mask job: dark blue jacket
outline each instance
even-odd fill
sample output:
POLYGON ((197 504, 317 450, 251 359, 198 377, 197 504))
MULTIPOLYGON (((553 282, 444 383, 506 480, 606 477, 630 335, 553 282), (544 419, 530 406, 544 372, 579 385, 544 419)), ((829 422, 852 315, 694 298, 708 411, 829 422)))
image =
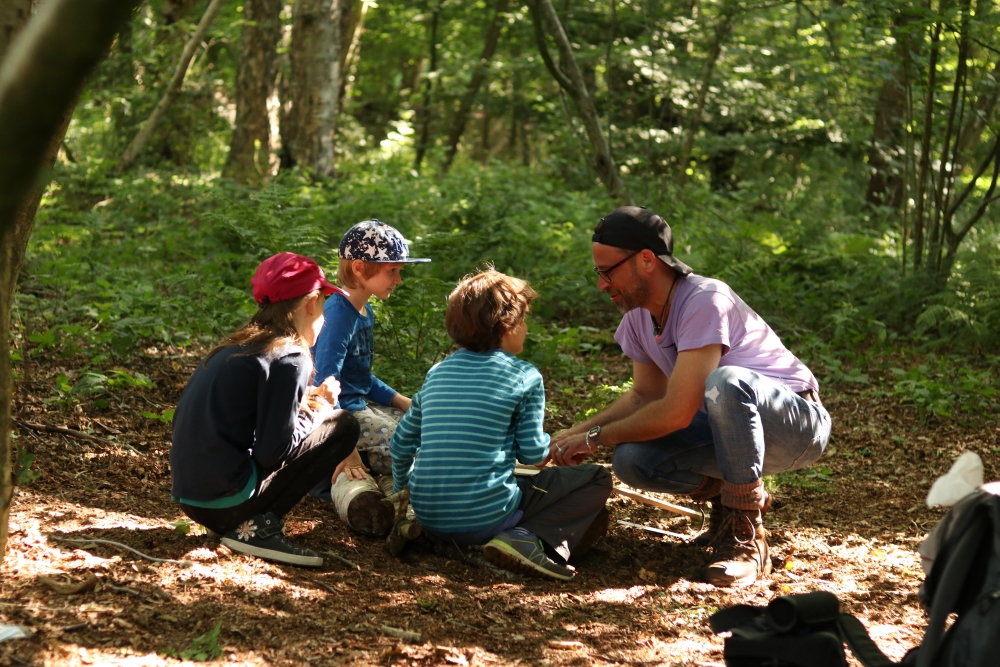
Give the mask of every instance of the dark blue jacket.
POLYGON ((312 363, 309 350, 291 344, 266 355, 245 355, 243 347, 233 346, 221 350, 198 366, 181 395, 172 423, 173 431, 170 458, 173 497, 198 501, 210 501, 233 495, 243 490, 252 474, 251 459, 262 472, 276 468, 313 429, 313 415, 300 409, 310 378, 312 363))

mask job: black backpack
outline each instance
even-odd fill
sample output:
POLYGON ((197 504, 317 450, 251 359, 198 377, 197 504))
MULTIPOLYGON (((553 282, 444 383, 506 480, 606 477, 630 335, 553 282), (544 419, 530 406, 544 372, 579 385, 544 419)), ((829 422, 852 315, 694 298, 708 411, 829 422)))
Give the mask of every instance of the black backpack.
POLYGON ((920 600, 930 612, 930 619, 921 645, 909 651, 900 663, 894 663, 878 649, 859 620, 852 615, 840 613, 838 600, 833 594, 821 591, 777 598, 766 607, 739 605, 721 611, 709 618, 713 631, 733 633, 725 640, 724 659, 728 667, 847 667, 843 643, 865 667, 983 667, 1000 665, 1000 496, 980 491, 962 500, 942 522, 945 532, 931 571, 921 588, 920 600), (945 632, 946 619, 953 612, 959 616, 953 625, 945 632))

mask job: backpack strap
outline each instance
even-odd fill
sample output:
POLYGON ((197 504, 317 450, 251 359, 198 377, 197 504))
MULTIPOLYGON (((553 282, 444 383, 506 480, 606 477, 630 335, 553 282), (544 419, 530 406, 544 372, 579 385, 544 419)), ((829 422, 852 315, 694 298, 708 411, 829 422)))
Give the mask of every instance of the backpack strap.
POLYGON ((886 657, 873 641, 862 623, 853 615, 843 613, 838 617, 837 624, 842 638, 858 661, 865 667, 893 667, 897 664, 886 657))
POLYGON ((712 631, 717 634, 724 632, 730 631, 737 627, 750 624, 755 620, 762 617, 764 613, 765 607, 761 607, 748 605, 737 605, 721 610, 712 615, 709 620, 712 631))
POLYGON ((937 575, 937 565, 942 562, 940 557, 945 556, 944 567, 939 576, 935 577, 934 597, 930 612, 930 619, 917 658, 916 667, 931 667, 934 663, 944 638, 945 624, 949 614, 954 610, 972 564, 987 536, 992 537, 993 524, 988 509, 978 505, 970 511, 973 515, 968 522, 961 526, 962 530, 953 544, 936 559, 933 575, 937 575))

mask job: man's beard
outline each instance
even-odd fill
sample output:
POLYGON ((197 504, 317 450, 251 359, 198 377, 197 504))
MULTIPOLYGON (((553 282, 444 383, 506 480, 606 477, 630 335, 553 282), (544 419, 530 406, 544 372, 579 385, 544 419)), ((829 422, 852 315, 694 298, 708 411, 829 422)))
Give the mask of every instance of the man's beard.
POLYGON ((621 299, 615 305, 623 315, 624 314, 640 306, 648 301, 649 291, 648 285, 644 282, 634 279, 637 277, 633 275, 633 288, 628 290, 620 289, 617 291, 621 299))

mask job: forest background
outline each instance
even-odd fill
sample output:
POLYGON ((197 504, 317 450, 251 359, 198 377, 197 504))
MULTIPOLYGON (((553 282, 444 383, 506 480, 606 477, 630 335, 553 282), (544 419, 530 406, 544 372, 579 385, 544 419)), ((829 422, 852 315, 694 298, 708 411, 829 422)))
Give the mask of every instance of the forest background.
MULTIPOLYGON (((355 221, 376 217, 402 229, 416 254, 436 261, 411 270, 391 300, 378 304, 378 373, 407 394, 416 390, 426 369, 451 349, 443 327, 444 297, 458 278, 486 262, 532 281, 540 291, 525 356, 548 372, 552 392, 599 369, 617 317, 590 276, 589 228, 616 203, 636 202, 659 212, 674 228, 678 255, 701 273, 728 281, 826 381, 880 386, 934 419, 988 417, 998 410, 995 365, 1000 335, 1000 231, 993 203, 1000 161, 997 115, 1000 11, 990 2, 658 2, 637 0, 497 2, 324 0, 223 2, 152 0, 140 3, 89 80, 50 154, 53 170, 19 224, 12 275, 24 257, 12 310, 11 351, 16 382, 26 359, 71 359, 43 401, 54 410, 107 410, 107 392, 144 382, 128 370, 130 356, 150 345, 204 345, 239 326, 254 311, 246 281, 261 258, 286 249, 314 256, 333 273, 339 236, 355 221)), ((572 409, 590 409, 622 389, 624 378, 589 395, 565 387, 572 409)), ((7 42, 33 9, 12 3, 5 17, 7 42)), ((30 479, 30 451, 15 453, 15 478, 30 479)))
MULTIPOLYGON (((493 0, 296 0, 149 0, 139 3, 84 87, 49 152, 52 169, 16 222, 13 260, 4 267, 9 292, 14 414, 34 402, 65 423, 76 415, 106 415, 121 394, 152 384, 134 362, 152 350, 199 350, 246 321, 254 309, 247 282, 259 260, 288 249, 314 257, 333 274, 340 235, 355 222, 375 217, 401 229, 415 254, 434 263, 409 269, 390 301, 376 303, 376 373, 408 395, 418 389, 426 369, 452 348, 443 326, 445 297, 458 278, 487 262, 530 281, 542 295, 534 308, 524 357, 545 371, 552 419, 563 425, 623 390, 629 379, 606 376, 617 313, 597 290, 589 252, 590 230, 603 213, 624 202, 647 206, 668 220, 677 239, 676 254, 699 273, 728 281, 828 386, 909 405, 921 422, 989 423, 1000 409, 996 368, 1000 346, 1000 228, 994 203, 1000 164, 1000 7, 979 1, 493 0), (41 365, 52 370, 43 396, 18 393, 41 365)), ((30 0, 3 3, 0 58, 36 8, 30 0)), ((14 440, 13 479, 25 485, 35 478, 31 443, 20 434, 14 440)), ((170 422, 171 408, 159 404, 142 413, 153 423, 170 422)))
MULTIPOLYGON (((590 275, 589 230, 602 214, 620 202, 635 202, 659 212, 674 228, 678 255, 702 274, 727 280, 825 380, 868 384, 874 375, 923 414, 947 418, 996 412, 995 356, 1000 339, 1000 229, 993 206, 1000 156, 997 115, 1000 12, 991 2, 657 2, 650 0, 494 2, 325 0, 224 2, 151 0, 138 6, 85 86, 66 129, 53 145, 51 178, 19 223, 20 244, 30 235, 12 311, 13 369, 30 356, 84 359, 60 375, 46 402, 64 410, 81 401, 101 410, 108 390, 136 382, 122 376, 130 354, 145 345, 205 345, 244 322, 254 309, 245 284, 258 261, 287 249, 315 257, 333 273, 338 239, 351 224, 373 216, 397 226, 432 265, 413 269, 390 301, 378 304, 378 373, 407 393, 417 390, 425 370, 451 348, 443 327, 444 297, 456 280, 485 261, 534 282, 540 292, 525 356, 558 378, 586 375, 604 349, 612 349, 615 314, 590 275)), ((30 13, 30 2, 6 14, 8 40, 30 13)))

